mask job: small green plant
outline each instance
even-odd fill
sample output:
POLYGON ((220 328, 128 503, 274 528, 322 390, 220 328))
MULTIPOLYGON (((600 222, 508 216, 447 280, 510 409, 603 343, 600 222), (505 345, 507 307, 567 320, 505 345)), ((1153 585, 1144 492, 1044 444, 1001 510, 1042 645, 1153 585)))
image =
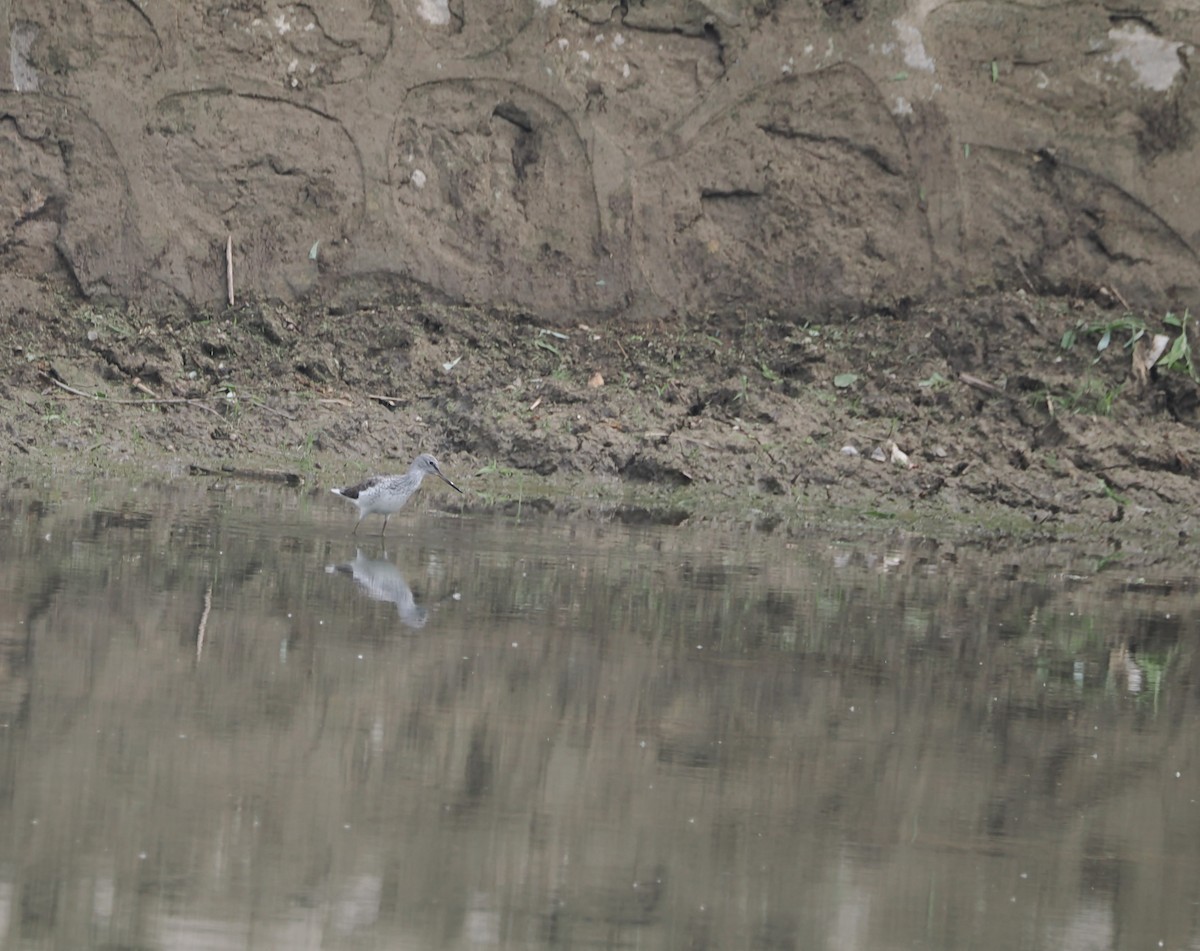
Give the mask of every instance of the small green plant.
POLYGON ((1097 353, 1103 353, 1110 346, 1114 334, 1127 333, 1129 337, 1124 346, 1129 347, 1147 333, 1147 326, 1144 320, 1130 313, 1119 318, 1109 321, 1089 323, 1081 320, 1073 327, 1064 332, 1061 342, 1062 349, 1072 349, 1080 337, 1099 337, 1096 347, 1097 353))
POLYGON ((496 475, 503 478, 511 478, 517 474, 517 470, 511 467, 503 466, 493 459, 475 473, 477 477, 482 476, 496 475))
POLYGON ((1100 479, 1100 487, 1103 494, 1111 500, 1122 506, 1128 506, 1129 500, 1117 491, 1111 483, 1104 479, 1100 479))
POLYGON ((301 470, 311 474, 315 469, 315 451, 318 438, 318 434, 311 431, 306 434, 303 444, 300 448, 301 452, 301 456, 298 461, 298 465, 301 470))
POLYGON ((1164 324, 1178 328, 1179 334, 1175 339, 1170 348, 1159 360, 1157 365, 1162 366, 1169 370, 1178 368, 1186 370, 1188 376, 1194 380, 1198 380, 1197 371, 1193 358, 1188 335, 1188 326, 1190 319, 1190 311, 1186 310, 1182 316, 1169 312, 1163 318, 1164 324))
POLYGON ((1028 406, 1033 409, 1044 409, 1048 408, 1052 415, 1053 413, 1052 397, 1050 391, 1046 388, 1042 387, 1028 392, 1025 396, 1025 401, 1028 406))
POLYGON ((97 309, 90 306, 83 306, 76 311, 76 317, 82 322, 88 325, 91 331, 108 330, 119 339, 125 339, 135 335, 133 329, 118 313, 105 309, 97 309))
POLYGON ((1123 553, 1118 551, 1110 553, 1098 559, 1094 569, 1093 569, 1096 574, 1104 571, 1111 567, 1118 567, 1122 564, 1125 557, 1123 553))
POLYGON ((1120 395, 1124 388, 1124 381, 1114 386, 1106 388, 1102 388, 1096 402, 1096 409, 1097 415, 1108 416, 1112 414, 1114 404, 1116 400, 1120 395))
MULTIPOLYGON (((1091 322, 1081 321, 1064 332, 1061 342, 1062 349, 1072 349, 1082 337, 1097 337, 1095 363, 1109 349, 1115 337, 1125 336, 1124 348, 1130 348, 1146 335, 1153 332, 1144 319, 1132 314, 1126 314, 1111 321, 1091 322)), ((1184 372, 1192 379, 1200 383, 1200 376, 1192 353, 1189 329, 1191 318, 1190 311, 1186 311, 1181 315, 1170 312, 1165 314, 1162 321, 1169 334, 1171 327, 1176 331, 1168 350, 1159 358, 1155 365, 1171 371, 1184 372)))
POLYGON ((1069 412, 1082 415, 1111 416, 1116 401, 1126 385, 1122 382, 1110 387, 1093 377, 1088 377, 1082 381, 1073 392, 1061 399, 1062 406, 1069 412))

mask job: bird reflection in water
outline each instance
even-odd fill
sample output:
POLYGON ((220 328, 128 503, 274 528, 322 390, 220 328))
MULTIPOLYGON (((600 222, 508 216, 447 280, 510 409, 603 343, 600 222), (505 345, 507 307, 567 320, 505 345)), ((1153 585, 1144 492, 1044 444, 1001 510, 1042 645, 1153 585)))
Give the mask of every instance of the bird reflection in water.
POLYGON ((401 623, 417 630, 424 627, 428 620, 429 612, 427 608, 416 603, 411 589, 396 565, 385 558, 367 558, 359 549, 354 559, 345 563, 327 565, 326 570, 328 574, 339 573, 349 574, 372 600, 395 603, 401 623))

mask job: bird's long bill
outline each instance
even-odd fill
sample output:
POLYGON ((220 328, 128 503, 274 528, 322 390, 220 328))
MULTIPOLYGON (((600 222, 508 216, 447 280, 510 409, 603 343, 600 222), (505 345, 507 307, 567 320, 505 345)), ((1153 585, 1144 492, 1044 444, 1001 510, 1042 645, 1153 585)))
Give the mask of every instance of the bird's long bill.
POLYGON ((453 489, 463 495, 463 490, 456 485, 438 469, 437 475, 453 489))

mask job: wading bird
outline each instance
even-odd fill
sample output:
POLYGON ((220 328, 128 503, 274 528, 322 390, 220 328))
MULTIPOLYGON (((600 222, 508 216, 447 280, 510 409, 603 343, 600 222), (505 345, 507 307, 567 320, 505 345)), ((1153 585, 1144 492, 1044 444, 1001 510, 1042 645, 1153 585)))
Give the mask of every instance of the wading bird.
POLYGON ((344 488, 332 488, 332 492, 354 503, 360 513, 354 529, 355 534, 364 517, 371 514, 380 514, 385 517, 380 534, 384 534, 390 515, 401 509, 418 489, 426 475, 436 475, 461 494, 462 490, 443 474, 436 459, 428 453, 423 453, 414 460, 408 472, 401 475, 374 476, 355 486, 344 488))

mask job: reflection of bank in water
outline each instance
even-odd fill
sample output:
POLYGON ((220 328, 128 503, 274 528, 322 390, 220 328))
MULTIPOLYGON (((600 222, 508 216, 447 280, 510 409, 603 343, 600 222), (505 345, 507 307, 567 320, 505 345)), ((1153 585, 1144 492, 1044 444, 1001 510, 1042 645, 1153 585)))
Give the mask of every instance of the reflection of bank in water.
POLYGON ((395 604, 402 623, 413 628, 422 628, 428 620, 428 609, 416 604, 411 589, 396 566, 390 560, 366 558, 359 549, 354 559, 348 562, 326 566, 326 572, 332 574, 338 572, 350 574, 371 599, 395 604))

